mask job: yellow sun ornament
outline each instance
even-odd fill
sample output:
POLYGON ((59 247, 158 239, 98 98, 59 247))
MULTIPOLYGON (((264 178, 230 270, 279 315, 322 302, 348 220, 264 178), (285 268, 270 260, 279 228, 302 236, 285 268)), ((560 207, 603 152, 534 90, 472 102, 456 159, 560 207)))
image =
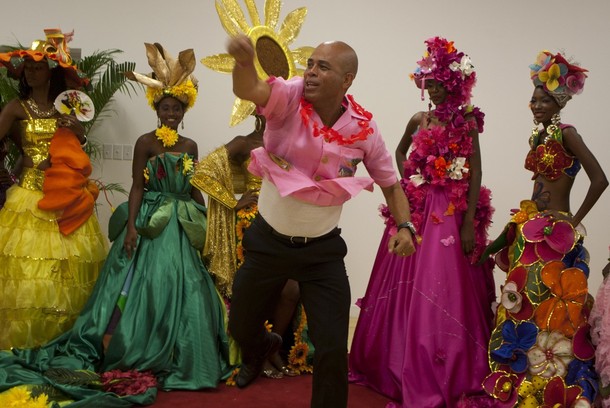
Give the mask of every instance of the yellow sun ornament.
MULTIPOLYGON (((307 12, 305 7, 298 8, 288 14, 277 32, 275 30, 278 24, 281 7, 281 0, 265 0, 264 13, 265 21, 262 25, 259 13, 254 0, 244 0, 252 25, 247 22, 244 12, 236 0, 216 0, 215 5, 221 24, 226 32, 231 36, 245 34, 252 40, 256 53, 254 62, 259 78, 265 80, 271 76, 280 77, 287 79, 294 76, 303 74, 303 70, 296 65, 305 66, 308 58, 313 51, 313 47, 305 46, 291 51, 288 46, 295 40, 299 33, 307 12)), ((235 63, 234 57, 226 53, 206 57, 201 60, 202 64, 215 71, 223 73, 231 73, 235 63)), ((255 106, 252 102, 236 98, 231 115, 230 126, 234 126, 242 121, 254 111, 255 106)))

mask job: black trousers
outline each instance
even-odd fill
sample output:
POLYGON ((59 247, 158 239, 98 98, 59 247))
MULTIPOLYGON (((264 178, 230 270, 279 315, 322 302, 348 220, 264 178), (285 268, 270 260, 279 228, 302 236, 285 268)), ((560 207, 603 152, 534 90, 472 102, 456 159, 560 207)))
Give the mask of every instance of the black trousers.
POLYGON ((305 309, 310 337, 315 348, 311 408, 347 408, 348 374, 347 350, 350 298, 350 290, 344 262, 347 248, 338 228, 320 239, 305 243, 297 243, 274 235, 259 214, 250 227, 246 230, 242 243, 246 252, 245 261, 235 275, 229 319, 229 332, 241 347, 243 362, 247 364, 252 357, 263 353, 265 333, 264 322, 276 303, 287 280, 292 279, 299 282, 301 300, 305 309))

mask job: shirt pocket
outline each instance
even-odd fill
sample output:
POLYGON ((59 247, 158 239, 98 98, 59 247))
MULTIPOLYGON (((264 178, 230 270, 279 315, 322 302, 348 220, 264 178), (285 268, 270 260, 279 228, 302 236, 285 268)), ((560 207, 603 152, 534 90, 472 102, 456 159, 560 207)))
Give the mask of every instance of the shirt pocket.
POLYGON ((364 154, 362 150, 352 147, 343 146, 332 143, 324 143, 322 155, 319 168, 316 177, 317 181, 322 178, 329 179, 344 177, 352 177, 355 175, 357 166, 363 160, 364 154))

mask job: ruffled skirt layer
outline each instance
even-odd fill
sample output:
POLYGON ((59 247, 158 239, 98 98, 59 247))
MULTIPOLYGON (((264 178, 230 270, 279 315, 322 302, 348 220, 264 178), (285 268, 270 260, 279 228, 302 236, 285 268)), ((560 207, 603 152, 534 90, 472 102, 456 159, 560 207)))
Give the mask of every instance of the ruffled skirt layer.
POLYGON ((92 216, 72 234, 65 236, 59 232, 56 213, 39 210, 37 203, 43 196, 42 192, 29 190, 14 185, 7 192, 7 200, 0 214, 0 349, 36 347, 47 342, 70 328, 86 302, 94 285, 107 253, 107 242, 101 231, 96 217, 92 216))

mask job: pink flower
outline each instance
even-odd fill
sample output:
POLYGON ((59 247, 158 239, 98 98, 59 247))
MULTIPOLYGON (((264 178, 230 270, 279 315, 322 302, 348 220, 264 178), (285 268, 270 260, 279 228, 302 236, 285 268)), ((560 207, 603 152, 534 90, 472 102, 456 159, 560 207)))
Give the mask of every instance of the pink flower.
POLYGON ((517 402, 519 387, 525 375, 517 375, 508 371, 500 370, 492 373, 485 378, 482 385, 486 393, 503 402, 508 403, 512 406, 517 402))
POLYGON ((575 234, 574 229, 568 221, 562 220, 554 220, 553 218, 545 216, 540 216, 527 221, 523 225, 522 229, 523 235, 527 242, 520 260, 525 265, 530 265, 539 260, 545 263, 554 260, 561 260, 573 247, 575 243, 575 234))

